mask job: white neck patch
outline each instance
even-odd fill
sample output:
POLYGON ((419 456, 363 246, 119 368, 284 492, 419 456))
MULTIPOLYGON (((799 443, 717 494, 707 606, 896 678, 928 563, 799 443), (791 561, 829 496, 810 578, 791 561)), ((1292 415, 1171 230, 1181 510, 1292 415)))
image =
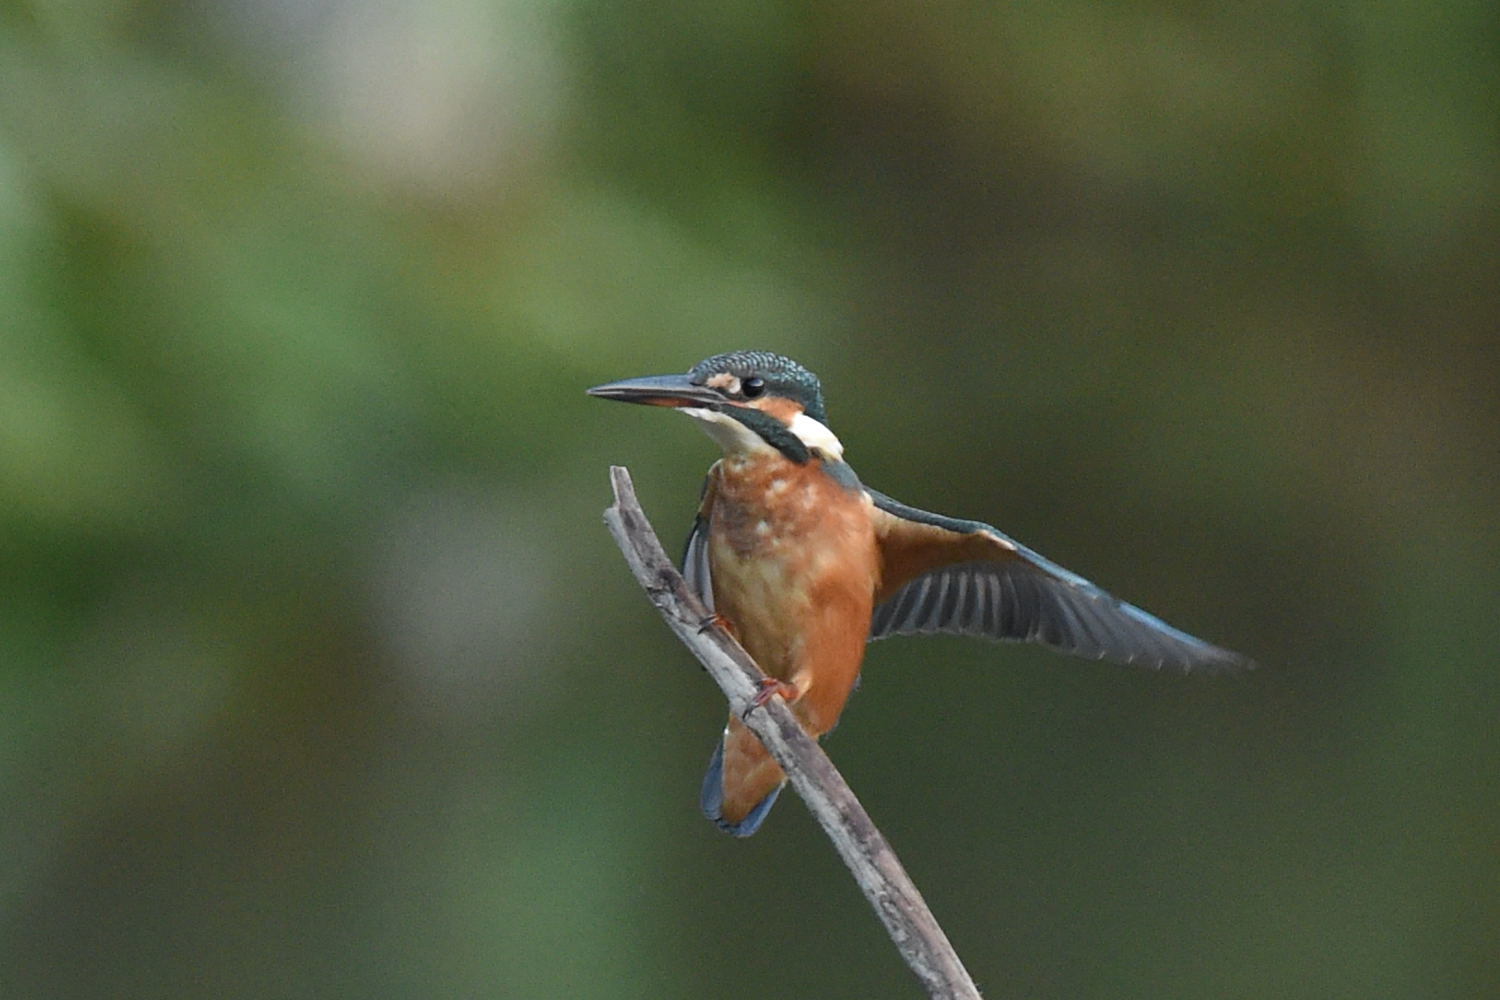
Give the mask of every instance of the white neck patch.
POLYGON ((789 430, 812 451, 819 452, 829 459, 842 460, 843 445, 828 427, 805 413, 798 413, 791 422, 789 430))

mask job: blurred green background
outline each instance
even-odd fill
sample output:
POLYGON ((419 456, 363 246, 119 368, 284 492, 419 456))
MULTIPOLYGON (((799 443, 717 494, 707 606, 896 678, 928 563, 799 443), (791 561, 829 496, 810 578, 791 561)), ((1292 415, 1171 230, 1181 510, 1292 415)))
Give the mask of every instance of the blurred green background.
POLYGON ((584 387, 748 346, 788 352, 822 375, 834 424, 864 480, 917 506, 983 519, 1192 632, 1255 656, 1264 669, 1239 678, 1163 676, 960 639, 878 643, 831 752, 897 849, 989 997, 1472 998, 1500 990, 1500 483, 1500 33, 1488 4, 927 4, 410 2, 18 2, 0 14, 0 997, 913 997, 919 992, 814 824, 792 797, 749 842, 722 837, 696 813, 697 782, 723 718, 722 698, 655 617, 601 526, 609 463, 626 463, 670 547, 683 537, 714 446, 680 417, 585 399, 584 387))

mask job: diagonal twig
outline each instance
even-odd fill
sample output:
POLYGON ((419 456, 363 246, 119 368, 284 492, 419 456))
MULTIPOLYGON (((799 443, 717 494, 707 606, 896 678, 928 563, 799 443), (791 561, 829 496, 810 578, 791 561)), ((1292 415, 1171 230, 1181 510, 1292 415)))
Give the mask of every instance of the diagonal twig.
POLYGON ((637 500, 628 470, 614 465, 610 473, 616 502, 605 511, 605 520, 636 577, 677 637, 701 662, 726 695, 734 712, 756 735, 789 776, 792 785, 824 829, 887 930, 900 953, 932 998, 944 1000, 978 1000, 980 993, 892 849, 817 742, 806 733, 779 696, 747 715, 763 673, 733 637, 715 623, 667 556, 637 500))

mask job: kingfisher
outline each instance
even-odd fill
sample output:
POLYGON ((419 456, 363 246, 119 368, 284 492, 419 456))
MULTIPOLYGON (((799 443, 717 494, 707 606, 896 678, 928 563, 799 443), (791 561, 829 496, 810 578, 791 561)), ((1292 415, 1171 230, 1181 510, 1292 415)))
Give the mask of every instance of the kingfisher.
MULTIPOLYGON (((756 702, 780 694, 808 733, 818 738, 835 726, 856 683, 868 641, 889 636, 944 633, 1037 643, 1074 656, 1179 670, 1222 670, 1250 666, 1248 659, 1179 630, 1032 551, 986 523, 943 516, 903 504, 863 484, 844 458, 844 447, 829 427, 821 385, 814 373, 787 357, 765 351, 735 351, 704 359, 685 374, 630 378, 590 388, 590 396, 677 409, 697 421, 724 453, 708 472, 681 566, 685 580, 719 622, 724 623, 768 676, 756 702)), ((710 760, 700 796, 702 810, 721 830, 747 837, 758 830, 787 780, 784 772, 749 729, 732 713, 710 760)))

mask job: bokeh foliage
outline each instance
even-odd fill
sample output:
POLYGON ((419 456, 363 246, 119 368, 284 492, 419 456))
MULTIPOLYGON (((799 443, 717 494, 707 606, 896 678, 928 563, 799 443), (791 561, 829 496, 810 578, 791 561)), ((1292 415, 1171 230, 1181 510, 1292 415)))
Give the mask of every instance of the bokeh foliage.
POLYGON ((1265 669, 1240 679, 1158 676, 959 640, 882 642, 830 750, 886 829, 988 996, 1473 998, 1500 984, 1500 702, 1496 445, 1500 416, 1500 36, 1482 4, 655 4, 169 2, 22 0, 0 12, 0 844, 0 995, 17 997, 912 996, 916 990, 807 816, 789 799, 753 841, 723 839, 695 814, 696 781, 723 713, 719 698, 640 600, 600 524, 609 462, 628 463, 662 532, 684 529, 712 447, 678 418, 585 400, 584 386, 751 345, 789 352, 823 375, 834 423, 865 480, 918 505, 984 519, 1182 626, 1257 657, 1265 669))

